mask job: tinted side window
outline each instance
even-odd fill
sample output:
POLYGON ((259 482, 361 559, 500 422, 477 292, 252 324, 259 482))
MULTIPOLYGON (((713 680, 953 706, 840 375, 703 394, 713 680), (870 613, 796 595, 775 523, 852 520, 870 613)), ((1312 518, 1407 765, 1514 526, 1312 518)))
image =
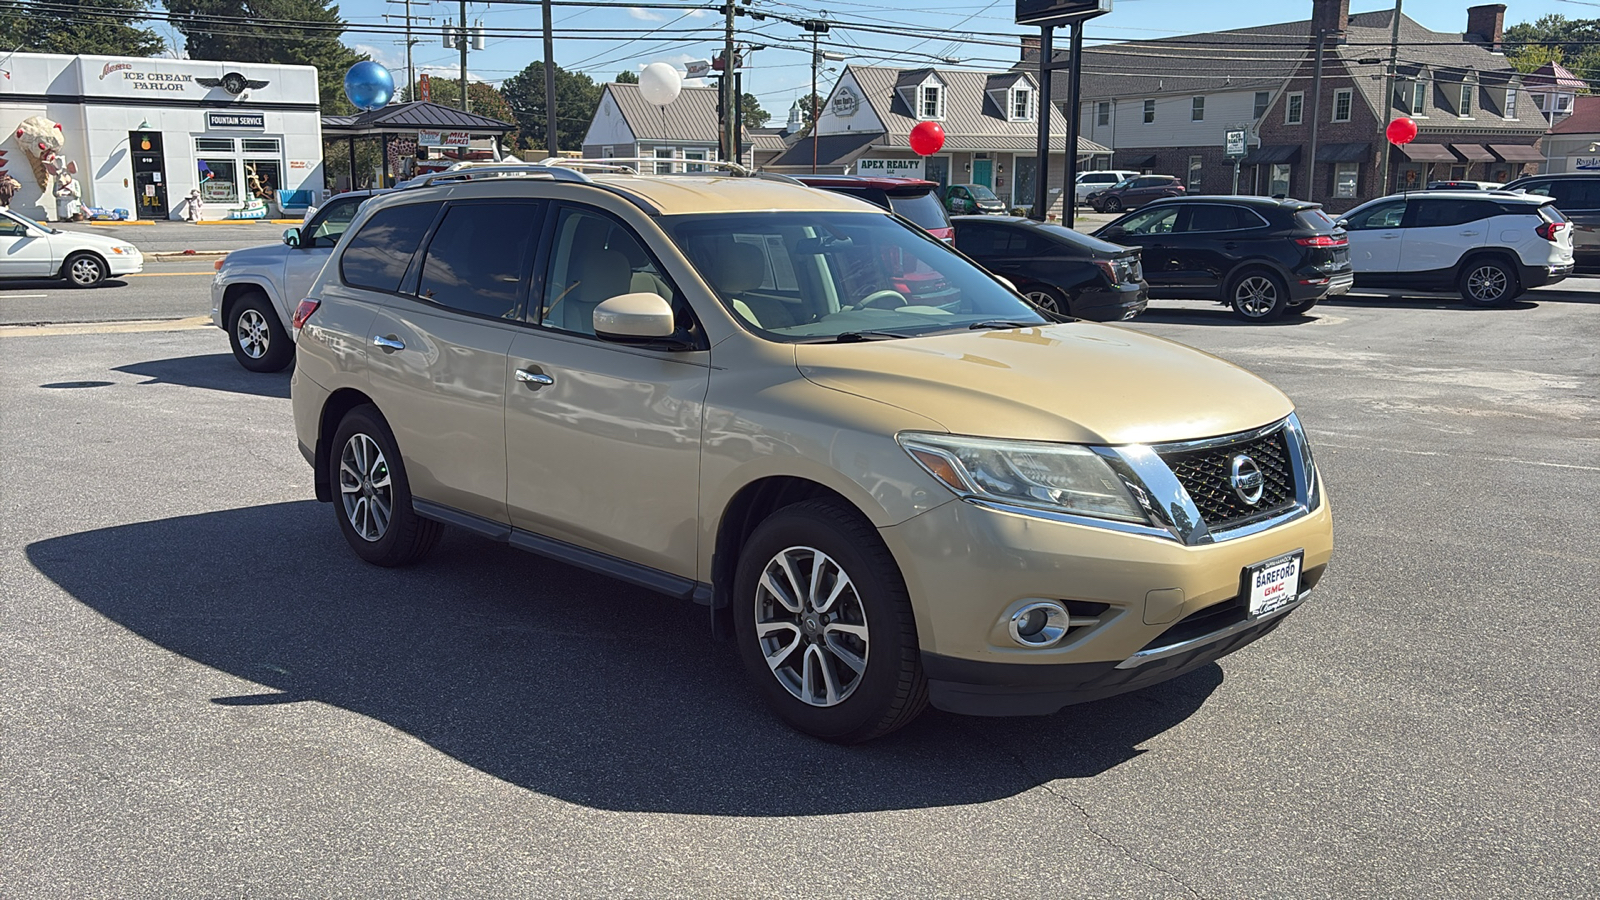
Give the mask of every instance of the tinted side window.
POLYGON ((1441 227, 1463 224, 1496 215, 1499 210, 1498 204, 1479 200, 1455 199, 1424 199, 1419 201, 1411 227, 1441 227))
POLYGON ((1402 200, 1389 203, 1381 204, 1355 215, 1350 216, 1347 220, 1347 230, 1353 231, 1358 230, 1396 228, 1400 226, 1404 217, 1406 202, 1402 200))
POLYGON ((1190 206, 1190 216, 1186 231, 1197 232, 1230 231, 1256 226, 1262 223, 1253 215, 1236 207, 1212 204, 1190 206))
POLYGON ((416 292, 422 299, 454 309, 491 317, 516 318, 539 206, 533 200, 455 205, 449 208, 429 243, 416 292))
POLYGON ((352 239, 340 261, 341 275, 346 284, 389 292, 397 292, 412 258, 438 212, 439 203, 421 203, 389 208, 374 215, 352 239))
POLYGON ((998 230, 991 226, 973 226, 965 223, 958 227, 955 242, 957 249, 974 257, 985 257, 993 254, 998 230))
POLYGON ((1124 221, 1121 227, 1127 234, 1143 235, 1172 233, 1180 208, 1175 206, 1169 206, 1134 214, 1124 221))
POLYGON ((1577 210, 1600 209, 1600 179, 1586 179, 1559 180, 1551 183, 1549 193, 1556 201, 1558 206, 1566 211, 1577 210))

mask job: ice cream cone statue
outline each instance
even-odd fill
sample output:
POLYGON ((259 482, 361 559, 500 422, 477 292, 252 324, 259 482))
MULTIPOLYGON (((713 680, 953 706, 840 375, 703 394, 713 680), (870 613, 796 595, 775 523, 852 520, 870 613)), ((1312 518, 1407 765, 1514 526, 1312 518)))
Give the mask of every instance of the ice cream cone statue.
POLYGON ((33 116, 23 121, 15 130, 14 136, 27 155, 37 182, 42 192, 43 203, 47 219, 53 211, 48 200, 55 196, 57 181, 64 173, 76 174, 76 165, 66 160, 60 155, 66 143, 60 124, 41 116, 33 116))

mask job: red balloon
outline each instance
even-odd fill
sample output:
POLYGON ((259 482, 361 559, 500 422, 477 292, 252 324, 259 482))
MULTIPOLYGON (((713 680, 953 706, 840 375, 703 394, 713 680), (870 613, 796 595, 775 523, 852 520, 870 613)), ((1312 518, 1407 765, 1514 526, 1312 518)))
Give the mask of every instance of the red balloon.
POLYGON ((1415 121, 1407 117, 1398 117, 1390 122, 1386 130, 1386 137, 1392 144, 1401 145, 1409 143, 1415 139, 1418 133, 1418 126, 1415 121))
POLYGON ((910 148, 917 154, 923 156, 928 156, 938 152, 945 143, 945 134, 941 125, 933 121, 924 121, 912 128, 909 137, 910 148))

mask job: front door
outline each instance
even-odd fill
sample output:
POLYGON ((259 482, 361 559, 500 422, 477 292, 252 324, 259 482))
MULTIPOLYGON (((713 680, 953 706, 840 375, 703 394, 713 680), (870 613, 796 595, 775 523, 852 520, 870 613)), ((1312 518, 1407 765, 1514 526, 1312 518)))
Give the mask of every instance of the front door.
POLYGON ((1097 232, 1096 236, 1111 242, 1140 249, 1144 275, 1153 291, 1158 288, 1176 289, 1185 285, 1186 260, 1176 250, 1177 237, 1174 233, 1182 206, 1172 205, 1130 214, 1119 223, 1097 232))
POLYGON ((1400 265, 1403 232, 1401 228, 1407 204, 1404 199, 1380 203, 1346 219, 1346 230, 1351 264, 1358 283, 1381 284, 1394 275, 1400 265))
POLYGON ((45 236, 35 228, 7 214, 0 214, 0 277, 11 278, 34 277, 49 277, 55 274, 49 238, 45 236))
POLYGON ((161 134, 156 132, 129 132, 131 155, 136 219, 169 219, 167 197, 167 182, 161 134))
POLYGON ((975 159, 973 163, 972 182, 992 189, 993 183, 993 161, 989 159, 975 159))
POLYGON ((685 309, 657 263, 627 225, 596 209, 568 204, 553 217, 541 312, 528 318, 541 324, 518 335, 510 348, 505 413, 505 443, 508 456, 508 505, 513 527, 690 579, 698 579, 698 506, 702 411, 709 383, 709 352, 672 352, 613 344, 594 337, 593 310, 601 301, 624 293, 650 291, 685 309))

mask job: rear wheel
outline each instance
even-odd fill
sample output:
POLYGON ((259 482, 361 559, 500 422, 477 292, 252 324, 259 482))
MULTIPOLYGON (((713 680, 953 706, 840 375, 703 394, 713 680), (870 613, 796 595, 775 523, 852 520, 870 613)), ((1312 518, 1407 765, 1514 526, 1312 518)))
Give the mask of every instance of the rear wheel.
POLYGON ((230 309, 227 327, 233 354, 241 366, 254 372, 273 372, 281 370, 293 360, 293 345, 269 299, 263 293, 253 292, 240 297, 230 309))
POLYGON ((1071 315, 1070 300, 1060 291, 1053 287, 1041 285, 1027 287, 1024 296, 1033 304, 1044 310, 1061 315, 1071 315))
POLYGON ((1516 273, 1508 263, 1501 259, 1490 257, 1470 261, 1463 269, 1458 286, 1460 294, 1465 302, 1478 306, 1495 306, 1508 302, 1521 293, 1516 273))
POLYGON ((386 567, 402 566, 421 559, 438 543, 444 525, 415 514, 404 465, 389 428, 375 407, 365 404, 349 411, 336 429, 328 458, 329 482, 338 489, 334 504, 341 531, 354 551, 367 562, 386 567))
POLYGON ((913 720, 927 704, 927 687, 908 593, 897 565, 875 530, 856 513, 824 501, 807 501, 779 510, 759 525, 742 550, 732 597, 737 641, 748 672, 772 709, 796 730, 836 743, 858 743, 890 733, 913 720))
POLYGON ((1273 321, 1281 317, 1288 308, 1288 289, 1282 278, 1261 268, 1242 273, 1234 278, 1228 289, 1229 302, 1236 315, 1253 323, 1273 321))

